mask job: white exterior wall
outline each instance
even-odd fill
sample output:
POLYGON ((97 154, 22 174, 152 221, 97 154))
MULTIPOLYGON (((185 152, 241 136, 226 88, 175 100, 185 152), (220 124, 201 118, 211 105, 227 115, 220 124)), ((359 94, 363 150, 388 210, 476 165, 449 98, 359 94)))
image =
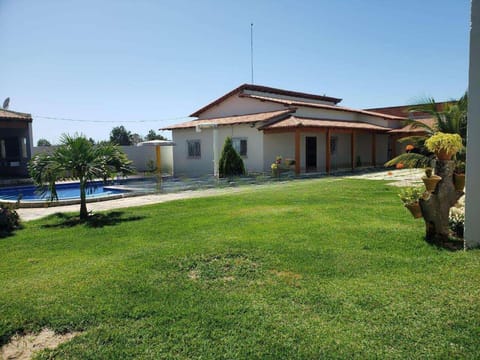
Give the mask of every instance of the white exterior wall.
MULTIPOLYGON (((213 129, 209 128, 205 129, 198 133, 193 129, 177 129, 172 131, 173 141, 177 144, 174 153, 174 174, 177 176, 192 176, 213 175, 214 170, 213 157, 213 129), (197 159, 195 158, 188 158, 187 140, 200 140, 201 144, 201 157, 197 159)), ((220 158, 223 147, 226 137, 247 138, 247 157, 242 157, 247 172, 263 172, 263 133, 256 128, 247 124, 245 125, 223 126, 218 127, 217 151, 220 158)))
POLYGON ((388 135, 384 134, 377 134, 376 137, 376 165, 379 166, 383 166, 384 163, 388 161, 388 135))
POLYGON ((355 148, 355 154, 354 165, 357 166, 357 158, 360 157, 361 166, 370 166, 372 163, 372 145, 371 147, 372 141, 372 135, 369 133, 362 133, 356 133, 355 148))
POLYGON ((316 108, 298 107, 297 111, 294 116, 311 118, 326 119, 344 121, 356 121, 355 114, 350 112, 341 111, 316 108))
POLYGON ((214 106, 200 114, 199 119, 225 117, 235 115, 248 114, 281 110, 288 109, 284 105, 268 102, 260 101, 255 99, 240 97, 237 94, 228 98, 219 104, 214 106))
POLYGON ((331 170, 342 169, 351 167, 351 135, 343 133, 336 133, 333 131, 331 131, 331 138, 337 138, 336 152, 331 152, 331 170))
MULTIPOLYGON (((120 149, 127 155, 128 159, 132 161, 135 168, 138 172, 144 172, 148 170, 148 164, 151 160, 155 166, 156 164, 156 153, 155 146, 120 146, 120 149)), ((161 146, 161 166, 163 174, 173 174, 173 146, 161 146)), ((33 147, 33 155, 40 153, 50 153, 58 147, 54 145, 55 146, 47 146, 33 147)))
POLYGON ((281 156, 283 159, 289 158, 290 159, 295 159, 295 133, 281 133, 279 134, 268 134, 264 135, 263 144, 264 161, 263 166, 265 172, 269 172, 271 164, 275 162, 277 156, 281 156))

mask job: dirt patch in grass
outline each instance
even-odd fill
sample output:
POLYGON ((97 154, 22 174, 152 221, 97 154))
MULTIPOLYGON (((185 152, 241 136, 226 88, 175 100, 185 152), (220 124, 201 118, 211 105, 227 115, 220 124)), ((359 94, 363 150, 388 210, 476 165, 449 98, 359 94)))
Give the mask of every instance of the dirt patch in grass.
POLYGON ((182 265, 182 268, 187 271, 188 278, 193 281, 205 281, 210 282, 214 281, 227 282, 243 279, 251 280, 257 277, 261 270, 261 268, 258 262, 243 254, 234 254, 228 253, 226 254, 212 255, 199 257, 185 261, 182 265))
POLYGON ((63 343, 68 341, 80 333, 76 332, 61 334, 57 334, 53 331, 48 329, 43 329, 40 333, 36 334, 16 335, 12 338, 10 342, 2 347, 0 354, 2 359, 9 360, 25 360, 30 359, 39 351, 46 349, 53 349, 63 343))

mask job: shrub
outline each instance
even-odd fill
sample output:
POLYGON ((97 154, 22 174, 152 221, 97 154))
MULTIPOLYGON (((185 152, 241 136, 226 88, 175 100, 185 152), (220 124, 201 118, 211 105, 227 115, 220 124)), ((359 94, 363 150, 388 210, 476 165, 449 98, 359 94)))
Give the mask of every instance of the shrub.
POLYGON ((463 212, 459 211, 453 211, 450 213, 449 220, 449 226, 451 231, 458 237, 463 238, 464 232, 464 228, 465 216, 463 212))
POLYGON ((13 209, 0 204, 0 237, 4 237, 9 235, 12 232, 20 227, 20 221, 18 213, 13 209))
POLYGON ((424 192, 422 187, 412 186, 411 187, 407 187, 401 188, 399 192, 399 196, 404 205, 412 204, 417 202, 422 196, 423 192, 424 192))
POLYGON ((462 138, 457 134, 453 134, 439 132, 433 135, 425 141, 425 145, 428 150, 436 153, 440 151, 445 151, 445 152, 454 154, 463 148, 462 138))
POLYGON ((245 169, 243 161, 239 154, 235 150, 233 147, 231 138, 227 137, 225 141, 224 145, 220 159, 219 166, 219 177, 226 177, 240 175, 245 175, 245 169))

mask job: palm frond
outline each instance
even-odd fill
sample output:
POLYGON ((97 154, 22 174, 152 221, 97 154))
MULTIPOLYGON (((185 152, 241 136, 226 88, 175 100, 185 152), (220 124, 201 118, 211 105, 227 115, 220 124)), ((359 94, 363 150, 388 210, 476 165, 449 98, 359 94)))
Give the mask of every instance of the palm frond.
POLYGON ((396 157, 385 163, 385 166, 388 167, 394 166, 398 164, 403 164, 404 167, 411 168, 423 168, 431 166, 431 164, 433 157, 417 153, 405 153, 396 157))

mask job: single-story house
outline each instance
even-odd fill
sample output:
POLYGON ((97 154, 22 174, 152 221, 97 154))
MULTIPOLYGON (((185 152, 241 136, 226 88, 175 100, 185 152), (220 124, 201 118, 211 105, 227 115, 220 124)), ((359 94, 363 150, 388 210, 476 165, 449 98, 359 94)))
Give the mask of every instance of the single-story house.
POLYGON ((226 137, 231 137, 234 146, 243 159, 248 172, 269 172, 271 165, 278 156, 295 160, 294 170, 298 174, 306 172, 330 172, 339 169, 354 169, 359 166, 380 166, 401 152, 403 146, 395 142, 399 135, 390 132, 405 128, 403 122, 408 116, 394 115, 378 111, 353 109, 337 105, 342 99, 322 95, 318 95, 248 84, 244 84, 189 115, 197 119, 166 127, 160 130, 172 130, 172 139, 176 144, 173 155, 175 175, 197 176, 216 173, 219 157, 226 137))
POLYGON ((4 109, 0 109, 0 177, 19 177, 28 176, 28 170, 27 166, 32 154, 32 118, 30 114, 17 112, 4 109))

